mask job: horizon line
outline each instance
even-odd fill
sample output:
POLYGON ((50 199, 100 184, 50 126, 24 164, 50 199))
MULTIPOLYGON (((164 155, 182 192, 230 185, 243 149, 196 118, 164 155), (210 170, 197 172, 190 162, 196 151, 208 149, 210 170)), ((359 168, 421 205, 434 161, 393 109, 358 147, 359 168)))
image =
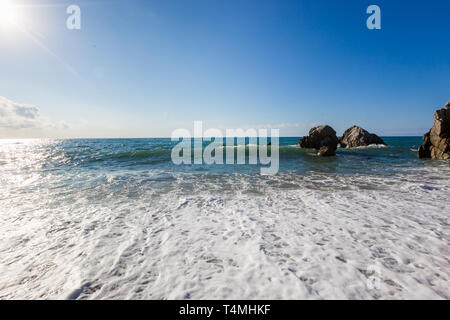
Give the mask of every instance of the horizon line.
MULTIPOLYGON (((87 139, 91 140, 100 139, 108 140, 108 139, 112 140, 117 139, 171 139, 171 137, 163 136, 156 136, 154 137, 81 137, 67 138, 59 137, 23 138, 8 138, 0 137, 0 140, 74 140, 87 139)), ((422 138, 424 135, 379 135, 379 137, 384 138, 418 137, 422 138)), ((224 136, 222 137, 216 137, 219 138, 249 138, 249 136, 224 136)), ((204 138, 216 138, 214 137, 208 137, 202 136, 204 137, 180 137, 177 139, 186 138, 193 139, 204 138)), ((301 138, 306 136, 279 136, 279 138, 301 138)), ((341 135, 336 137, 342 137, 341 135)), ((255 138, 254 136, 250 138, 255 138)), ((266 138, 270 138, 269 136, 266 138)))

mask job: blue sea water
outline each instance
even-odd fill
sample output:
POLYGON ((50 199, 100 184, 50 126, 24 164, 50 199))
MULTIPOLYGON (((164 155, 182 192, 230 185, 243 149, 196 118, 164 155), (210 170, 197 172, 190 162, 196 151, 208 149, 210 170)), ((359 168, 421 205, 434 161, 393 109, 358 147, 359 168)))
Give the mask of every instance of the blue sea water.
POLYGON ((182 299, 187 297, 221 299, 268 298, 450 298, 449 232, 450 161, 418 160, 416 151, 422 142, 421 137, 382 137, 388 146, 374 146, 351 149, 338 149, 336 157, 318 158, 313 150, 299 149, 298 138, 282 137, 280 141, 279 173, 275 175, 260 175, 260 165, 174 165, 171 160, 171 150, 176 143, 168 139, 86 139, 0 140, 0 294, 0 298, 113 298, 182 299), (374 266, 380 269, 382 287, 376 292, 366 286, 366 270, 374 266))
MULTIPOLYGON (((248 164, 248 137, 246 141, 246 164, 223 165, 217 164, 209 165, 205 164, 177 165, 173 164, 171 157, 171 150, 179 142, 173 142, 167 138, 154 138, 150 139, 89 139, 5 141, 1 144, 6 148, 0 155, 0 165, 4 168, 13 168, 19 171, 17 174, 34 173, 55 175, 73 179, 73 184, 85 175, 126 172, 130 174, 141 172, 159 173, 171 180, 170 176, 174 173, 191 173, 199 175, 216 175, 225 174, 258 175, 262 165, 258 161, 257 165, 248 164)), ((313 173, 346 174, 375 174, 381 176, 394 174, 399 171, 436 165, 436 163, 417 159, 417 149, 422 143, 422 137, 384 137, 388 147, 375 146, 366 148, 346 149, 338 148, 337 157, 321 158, 316 156, 316 151, 311 149, 302 149, 298 147, 298 137, 282 137, 279 142, 279 172, 303 175, 313 173)), ((226 147, 223 151, 224 164, 226 155, 230 150, 226 147)), ((210 142, 203 141, 203 150, 210 142)), ((237 153, 236 148, 232 148, 230 152, 237 153)), ((194 151, 191 158, 194 164, 194 151)), ((151 182, 147 187, 152 187, 151 182)))
MULTIPOLYGON (((258 166, 248 164, 248 158, 245 165, 174 165, 171 160, 171 150, 178 143, 166 138, 153 138, 151 139, 79 139, 57 140, 27 140, 2 143, 16 152, 26 152, 36 156, 34 165, 39 165, 42 171, 49 170, 75 171, 80 170, 143 170, 164 169, 168 171, 220 172, 254 173, 260 170, 258 166)), ((389 147, 373 147, 349 149, 338 148, 337 157, 325 158, 319 158, 315 156, 315 150, 298 148, 298 138, 280 138, 280 172, 290 171, 298 173, 316 171, 335 173, 372 172, 382 173, 382 171, 390 172, 396 168, 421 167, 430 163, 417 158, 417 149, 422 143, 422 137, 383 137, 389 147)), ((2 163, 6 164, 9 160, 8 155, 3 152, 2 163)), ((203 142, 203 148, 207 146, 210 142, 203 142)), ((245 154, 248 156, 248 147, 245 154)), ((224 158, 227 151, 224 149, 224 158)), ((246 142, 248 146, 248 137, 246 142)))

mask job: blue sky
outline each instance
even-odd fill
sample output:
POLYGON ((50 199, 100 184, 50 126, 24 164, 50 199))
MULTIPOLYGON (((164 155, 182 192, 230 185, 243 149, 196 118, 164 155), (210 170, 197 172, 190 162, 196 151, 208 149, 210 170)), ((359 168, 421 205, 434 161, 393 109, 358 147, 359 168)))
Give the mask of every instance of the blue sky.
POLYGON ((283 136, 296 136, 306 134, 310 127, 317 124, 330 124, 340 134, 354 123, 381 135, 421 135, 432 126, 434 110, 450 99, 450 26, 448 22, 450 2, 446 0, 397 1, 333 1, 313 0, 309 1, 165 0, 105 0, 101 1, 61 0, 13 0, 18 7, 18 25, 0 28, 0 94, 6 111, 18 107, 32 107, 35 113, 16 125, 10 113, 8 122, 0 117, 0 137, 166 137, 176 128, 193 129, 193 120, 202 120, 205 127, 225 128, 279 126, 283 136), (81 30, 67 30, 66 25, 66 9, 72 3, 81 7, 81 30), (374 3, 381 8, 381 30, 368 30, 366 8, 374 3))

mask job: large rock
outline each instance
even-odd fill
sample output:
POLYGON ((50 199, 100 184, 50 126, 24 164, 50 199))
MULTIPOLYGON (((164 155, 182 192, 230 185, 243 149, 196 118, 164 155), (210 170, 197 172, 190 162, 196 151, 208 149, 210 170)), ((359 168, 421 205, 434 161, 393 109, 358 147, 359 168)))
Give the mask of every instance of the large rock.
POLYGON ((346 148, 351 148, 371 145, 375 144, 380 145, 386 145, 384 141, 379 137, 375 134, 372 134, 360 127, 356 126, 352 126, 352 127, 346 130, 340 140, 339 140, 341 147, 346 148))
POLYGON ((435 121, 433 126, 429 132, 425 134, 423 138, 424 142, 418 151, 419 158, 446 159, 450 159, 450 100, 444 108, 437 110, 434 114, 435 121))
POLYGON ((319 126, 312 128, 309 132, 309 136, 304 137, 299 140, 300 147, 305 148, 313 148, 318 150, 318 156, 335 156, 336 152, 338 141, 335 130, 327 125, 325 126, 319 126))

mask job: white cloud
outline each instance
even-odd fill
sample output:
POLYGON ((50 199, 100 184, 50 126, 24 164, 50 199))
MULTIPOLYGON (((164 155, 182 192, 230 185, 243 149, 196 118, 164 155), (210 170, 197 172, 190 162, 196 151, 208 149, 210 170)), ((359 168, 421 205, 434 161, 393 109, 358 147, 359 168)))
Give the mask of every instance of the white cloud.
POLYGON ((14 129, 32 128, 36 128, 41 126, 40 119, 40 110, 36 107, 32 105, 20 104, 0 96, 0 127, 4 127, 14 129))
POLYGON ((0 128, 13 130, 26 129, 65 129, 69 127, 65 122, 54 122, 46 118, 41 116, 39 108, 33 105, 17 103, 4 97, 0 96, 0 128))

